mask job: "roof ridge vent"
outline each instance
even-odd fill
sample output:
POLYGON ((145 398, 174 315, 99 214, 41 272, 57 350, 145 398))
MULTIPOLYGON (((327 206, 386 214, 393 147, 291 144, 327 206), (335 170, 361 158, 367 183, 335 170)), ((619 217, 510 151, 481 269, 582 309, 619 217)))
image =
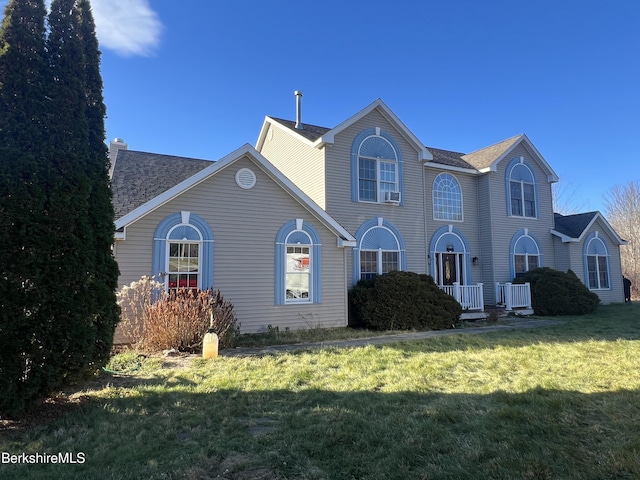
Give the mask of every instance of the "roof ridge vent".
POLYGON ((297 90, 293 93, 296 97, 296 119, 295 128, 301 130, 305 129, 303 128, 301 121, 301 99, 303 95, 304 94, 300 91, 297 90))

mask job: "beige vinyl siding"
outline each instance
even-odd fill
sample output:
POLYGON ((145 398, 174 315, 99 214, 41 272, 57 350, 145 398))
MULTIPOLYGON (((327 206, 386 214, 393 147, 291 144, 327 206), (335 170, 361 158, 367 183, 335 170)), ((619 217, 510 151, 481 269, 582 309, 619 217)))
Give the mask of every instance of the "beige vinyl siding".
MULTIPOLYGON (((476 257, 480 260, 483 256, 479 237, 478 214, 478 192, 477 177, 464 173, 440 170, 432 168, 425 168, 425 202, 428 234, 426 240, 427 247, 429 247, 434 233, 443 226, 451 225, 463 234, 469 246, 469 253, 470 258, 476 257), (461 188, 463 209, 463 221, 435 220, 433 213, 433 186, 435 178, 443 172, 454 176, 461 188)), ((482 268, 483 261, 476 265, 472 264, 464 283, 486 283, 482 268)))
POLYGON ((268 160, 322 208, 325 209, 325 188, 324 155, 323 150, 312 147, 302 141, 294 135, 274 125, 270 125, 260 153, 268 160))
POLYGON ((477 178, 477 216, 480 248, 479 267, 481 271, 485 304, 490 305, 495 304, 496 297, 495 286, 496 278, 495 274, 494 263, 493 220, 496 208, 501 208, 503 205, 497 206, 492 194, 492 181, 496 173, 488 173, 477 178))
POLYGON ((598 231, 600 239, 604 241, 609 255, 609 269, 610 289, 591 290, 599 296, 603 304, 615 303, 624 301, 623 285, 622 280, 623 273, 621 269, 620 253, 620 249, 613 238, 608 235, 606 227, 598 220, 584 233, 582 241, 569 243, 569 255, 570 267, 583 282, 588 286, 587 272, 585 271, 584 258, 584 239, 594 232, 598 231))
POLYGON ((247 157, 239 160, 127 227, 126 240, 117 242, 116 255, 121 271, 119 284, 124 285, 144 275, 152 275, 152 247, 154 231, 159 223, 170 214, 186 210, 198 215, 208 222, 214 236, 214 288, 220 289, 225 298, 233 303, 243 332, 265 331, 268 325, 294 329, 300 328, 345 326, 347 322, 346 313, 346 291, 343 249, 337 247, 337 237, 296 200, 284 191, 247 157), (322 304, 274 305, 275 251, 276 235, 282 224, 300 218, 315 228, 321 238, 322 246, 322 304), (252 168, 258 178, 255 187, 249 190, 241 189, 235 182, 235 173, 242 167, 252 168))
POLYGON ((571 258, 571 254, 572 250, 575 245, 574 243, 563 243, 561 239, 554 236, 553 240, 554 244, 555 261, 556 269, 563 272, 567 272, 569 269, 573 270, 576 274, 580 273, 574 269, 575 265, 572 265, 571 258))
POLYGON ((496 282, 506 282, 511 281, 510 254, 510 244, 514 234, 525 228, 537 238, 544 267, 555 268, 555 259, 553 241, 550 231, 554 225, 551 190, 547 175, 534 159, 532 154, 523 145, 519 145, 506 157, 498 164, 497 172, 487 174, 489 181, 488 193, 491 198, 491 211, 492 219, 491 224, 483 227, 490 229, 494 252, 493 265, 496 282), (523 156, 533 169, 538 188, 538 194, 536 207, 538 211, 538 218, 508 217, 507 212, 506 170, 511 159, 523 156))
MULTIPOLYGON (((418 160, 418 153, 384 116, 375 110, 336 135, 335 142, 330 148, 326 148, 326 180, 327 184, 326 211, 354 235, 362 224, 374 218, 381 217, 390 222, 400 231, 406 246, 406 263, 405 270, 426 274, 427 264, 427 246, 425 242, 425 225, 423 180, 424 168, 422 162, 418 160), (352 141, 364 129, 379 127, 391 135, 399 146, 403 160, 404 178, 404 206, 379 203, 351 202, 351 161, 352 141)), ((350 282, 352 278, 352 256, 349 254, 347 270, 350 282)))

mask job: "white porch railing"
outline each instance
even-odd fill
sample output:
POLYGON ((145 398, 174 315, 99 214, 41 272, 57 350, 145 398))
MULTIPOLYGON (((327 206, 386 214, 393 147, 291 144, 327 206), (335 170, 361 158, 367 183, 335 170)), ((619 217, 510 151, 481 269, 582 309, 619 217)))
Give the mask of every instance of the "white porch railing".
POLYGON ((507 283, 496 283, 496 305, 504 305, 506 310, 509 311, 515 308, 531 308, 531 298, 530 285, 529 283, 519 284, 513 284, 509 282, 507 283))
POLYGON ((475 285, 460 285, 458 281, 451 285, 441 285, 440 288, 446 293, 454 297, 458 303, 462 306, 463 309, 484 311, 483 284, 479 283, 475 285))

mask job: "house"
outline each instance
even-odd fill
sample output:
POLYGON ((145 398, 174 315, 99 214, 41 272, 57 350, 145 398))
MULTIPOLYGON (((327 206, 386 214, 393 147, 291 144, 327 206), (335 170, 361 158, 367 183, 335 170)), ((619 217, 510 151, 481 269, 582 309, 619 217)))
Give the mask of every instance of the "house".
POLYGON ((397 269, 430 274, 442 289, 456 298, 468 313, 483 313, 485 305, 502 305, 509 309, 532 307, 529 286, 510 283, 525 271, 545 266, 565 271, 570 269, 606 303, 624 301, 619 247, 625 243, 598 212, 564 216, 553 213, 552 184, 558 181, 557 174, 524 133, 469 154, 426 147, 382 100, 377 100, 333 128, 302 123, 299 107, 295 120, 265 117, 255 148, 247 144, 216 162, 132 151, 118 138, 110 146, 113 200, 116 213, 115 256, 121 271, 119 285, 126 285, 144 275, 153 275, 169 289, 180 287, 217 288, 234 304, 243 332, 264 331, 269 325, 287 328, 346 326, 348 317, 347 291, 358 281, 397 269))
POLYGON ((625 243, 598 212, 563 217, 553 213, 552 185, 559 177, 526 135, 522 134, 468 154, 426 147, 390 109, 379 99, 331 129, 304 123, 298 115, 295 121, 266 116, 255 148, 330 215, 356 237, 356 245, 348 259, 351 286, 361 279, 396 269, 430 274, 438 284, 470 310, 482 310, 485 304, 502 304, 508 307, 530 307, 530 291, 509 282, 521 273, 543 266, 564 270, 571 269, 606 303, 623 301, 619 246, 625 243))
POLYGON ((127 285, 145 275, 155 276, 168 290, 179 287, 216 288, 233 304, 243 332, 264 331, 268 325, 297 328, 346 326, 347 322, 347 292, 346 257, 355 241, 352 235, 312 201, 251 146, 245 145, 216 162, 140 152, 129 150, 124 142, 117 140, 110 145, 113 159, 112 178, 113 201, 116 214, 116 231, 114 253, 120 269, 119 286, 127 285))

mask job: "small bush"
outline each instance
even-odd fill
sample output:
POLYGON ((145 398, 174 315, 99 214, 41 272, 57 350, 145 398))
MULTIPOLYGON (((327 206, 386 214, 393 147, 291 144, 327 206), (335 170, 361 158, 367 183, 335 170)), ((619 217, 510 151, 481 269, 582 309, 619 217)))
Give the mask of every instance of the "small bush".
POLYGON ((590 291, 570 269, 567 273, 545 267, 527 272, 515 279, 513 283, 524 283, 529 282, 531 286, 532 306, 537 315, 577 315, 589 313, 595 311, 600 302, 598 295, 590 291))
POLYGON ((218 336, 220 348, 226 348, 232 345, 234 338, 240 332, 233 305, 224 299, 220 291, 211 289, 202 291, 183 289, 167 293, 162 289, 162 285, 148 277, 142 277, 140 281, 134 282, 128 287, 123 288, 118 294, 123 317, 121 324, 123 332, 135 345, 137 350, 145 352, 156 352, 173 348, 179 351, 190 352, 200 351, 203 337, 211 325, 218 336))
POLYGON ((431 276, 407 272, 394 271, 371 280, 362 280, 350 291, 350 304, 353 324, 376 330, 434 330, 450 328, 457 322, 463 309, 455 299, 441 290, 434 282, 431 276))

